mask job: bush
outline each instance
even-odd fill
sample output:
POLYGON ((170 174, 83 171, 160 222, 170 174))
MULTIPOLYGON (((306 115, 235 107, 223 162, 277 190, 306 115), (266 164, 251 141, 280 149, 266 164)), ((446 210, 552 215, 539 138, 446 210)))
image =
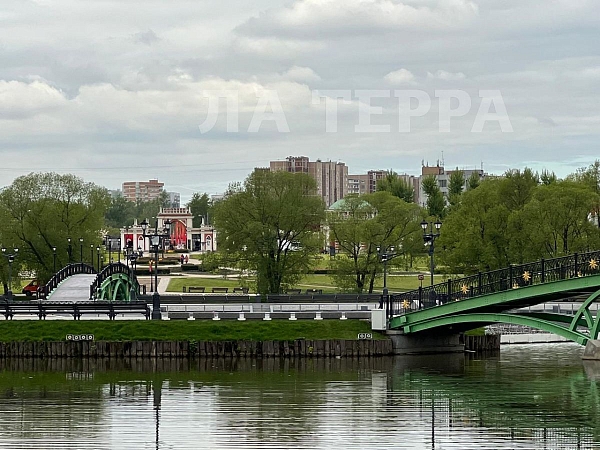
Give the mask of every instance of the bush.
POLYGON ((333 269, 316 269, 312 271, 313 274, 324 275, 331 275, 337 272, 333 269))
POLYGON ((181 270, 184 272, 195 271, 200 271, 200 266, 195 264, 182 264, 181 266, 181 270))

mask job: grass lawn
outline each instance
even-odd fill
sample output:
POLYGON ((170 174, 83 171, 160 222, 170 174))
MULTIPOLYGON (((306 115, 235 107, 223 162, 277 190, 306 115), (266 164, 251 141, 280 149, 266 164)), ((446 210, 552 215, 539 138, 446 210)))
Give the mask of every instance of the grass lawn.
POLYGON ((366 321, 352 320, 343 321, 335 320, 311 321, 300 321, 274 320, 269 322, 259 321, 220 321, 216 323, 211 320, 183 321, 143 321, 139 320, 125 321, 70 321, 66 320, 40 321, 4 321, 0 327, 0 342, 21 341, 64 341, 67 334, 94 334, 95 340, 118 341, 138 341, 158 340, 191 341, 251 340, 260 341, 272 340, 319 339, 357 339, 357 333, 372 333, 374 339, 385 339, 384 335, 371 331, 370 323, 366 321))
MULTIPOLYGON (((183 286, 204 286, 207 292, 211 292, 211 287, 231 287, 230 292, 235 287, 241 287, 240 281, 233 276, 229 279, 201 277, 178 277, 170 280, 167 290, 171 292, 182 292, 183 286)), ((311 274, 304 277, 295 287, 303 290, 310 289, 322 289, 324 293, 336 293, 341 291, 333 284, 333 281, 329 275, 317 275, 311 274)), ((388 275, 387 280, 388 289, 393 292, 396 291, 400 292, 419 288, 419 282, 417 275, 402 276, 396 275, 388 275)), ((377 279, 375 285, 375 292, 381 292, 383 285, 383 279, 377 279)), ((446 277, 437 275, 433 277, 436 284, 445 281, 446 277)), ((430 278, 426 275, 422 286, 428 286, 430 278)))
POLYGON ((167 291, 182 293, 184 286, 204 286, 207 293, 210 293, 212 287, 226 287, 230 288, 229 292, 232 292, 233 288, 242 286, 239 280, 232 276, 227 279, 222 278, 196 277, 175 277, 170 280, 167 291))

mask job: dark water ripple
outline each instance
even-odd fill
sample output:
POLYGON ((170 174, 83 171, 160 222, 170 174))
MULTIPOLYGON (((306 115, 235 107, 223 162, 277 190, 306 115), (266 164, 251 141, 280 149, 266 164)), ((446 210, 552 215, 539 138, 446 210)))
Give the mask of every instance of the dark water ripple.
POLYGON ((462 355, 351 360, 220 360, 185 362, 170 361, 98 362, 52 361, 9 361, 0 364, 0 449, 381 449, 600 449, 600 396, 598 391, 599 367, 581 362, 581 347, 569 344, 505 347, 500 356, 472 359, 462 355))

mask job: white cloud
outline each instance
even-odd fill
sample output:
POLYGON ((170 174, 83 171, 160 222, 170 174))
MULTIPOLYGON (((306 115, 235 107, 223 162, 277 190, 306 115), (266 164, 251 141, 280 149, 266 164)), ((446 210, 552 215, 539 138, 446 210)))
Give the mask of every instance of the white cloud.
MULTIPOLYGON (((596 44, 600 39, 600 17, 596 0, 556 0, 542 5, 536 0, 292 0, 227 1, 147 0, 141 9, 140 2, 55 0, 5 0, 0 15, 0 152, 5 162, 29 169, 86 164, 92 168, 112 164, 111 170, 84 173, 116 188, 140 161, 168 156, 170 166, 211 166, 199 176, 197 167, 186 174, 197 191, 243 179, 247 172, 218 172, 213 168, 251 159, 248 170, 294 153, 345 161, 353 172, 366 168, 394 168, 418 171, 420 159, 436 160, 442 150, 453 158, 452 164, 518 165, 523 153, 535 160, 569 161, 575 156, 597 158, 600 60, 596 44), (423 85, 432 99, 431 111, 423 117, 412 117, 411 133, 398 135, 397 98, 377 98, 371 103, 385 112, 372 118, 373 124, 389 124, 393 132, 359 136, 353 131, 358 119, 358 102, 355 95, 349 105, 338 104, 339 133, 325 133, 325 103, 311 105, 311 90, 400 89, 423 85), (208 112, 204 90, 237 90, 240 100, 240 134, 225 133, 225 120, 220 116, 214 131, 201 136, 197 128, 208 112), (261 91, 276 89, 291 130, 285 138, 266 130, 252 135, 244 133, 261 91), (515 132, 501 134, 489 123, 478 137, 469 133, 479 102, 480 89, 500 89, 515 132), (449 135, 437 133, 438 104, 433 91, 450 87, 466 91, 472 98, 471 113, 454 121, 449 135)), ((153 172, 168 183, 181 184, 181 168, 153 172)), ((0 185, 10 183, 18 171, 0 171, 0 185)))
POLYGON ((446 81, 456 81, 463 80, 466 78, 465 74, 461 72, 453 73, 443 70, 439 70, 434 73, 428 72, 426 77, 429 79, 441 80, 446 81))
POLYGON ((59 90, 49 85, 42 81, 34 81, 27 83, 16 81, 10 81, 0 80, 0 117, 5 118, 23 118, 49 111, 66 104, 66 98, 59 90))
POLYGON ((414 83, 415 79, 414 75, 406 69, 403 68, 389 73, 383 78, 387 81, 392 84, 410 84, 414 83))
POLYGON ((342 3, 337 0, 297 0, 289 6, 281 9, 272 9, 250 20, 238 29, 243 33, 259 35, 271 34, 312 36, 316 35, 353 35, 367 33, 378 33, 393 29, 422 29, 431 30, 436 29, 457 28, 475 19, 478 13, 478 7, 474 2, 466 0, 439 0, 434 7, 426 4, 414 6, 410 4, 389 0, 348 0, 342 3))
POLYGON ((283 74, 283 78, 291 81, 304 82, 311 82, 320 81, 321 77, 317 74, 310 68, 306 67, 293 66, 283 74))

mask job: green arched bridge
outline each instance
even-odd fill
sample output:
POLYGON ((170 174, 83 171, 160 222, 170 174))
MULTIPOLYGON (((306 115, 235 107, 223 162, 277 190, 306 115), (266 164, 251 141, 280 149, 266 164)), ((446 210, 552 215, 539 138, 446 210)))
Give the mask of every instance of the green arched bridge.
POLYGON ((139 293, 140 287, 136 276, 132 268, 118 262, 107 265, 98 274, 93 267, 83 263, 70 264, 57 272, 47 284, 38 289, 38 298, 58 302, 79 302, 92 300, 107 301, 134 301, 139 293))
POLYGON ((401 330, 405 335, 432 332, 461 332, 495 323, 519 324, 553 333, 583 345, 590 339, 597 339, 600 328, 599 316, 592 313, 591 305, 600 299, 600 250, 519 265, 456 279, 396 295, 391 295, 386 305, 389 329, 401 330), (567 301, 581 302, 581 306, 574 315, 539 312, 525 312, 519 309, 547 302, 567 301))

